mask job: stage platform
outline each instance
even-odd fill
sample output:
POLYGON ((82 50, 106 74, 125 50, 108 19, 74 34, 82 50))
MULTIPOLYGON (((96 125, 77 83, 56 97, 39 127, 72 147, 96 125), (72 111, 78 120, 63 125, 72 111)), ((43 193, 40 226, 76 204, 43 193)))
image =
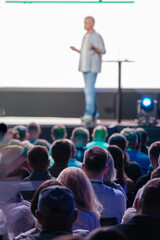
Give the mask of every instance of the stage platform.
POLYGON ((0 118, 0 122, 4 122, 5 123, 10 127, 12 127, 18 124, 26 125, 30 123, 31 122, 36 122, 40 124, 41 125, 42 131, 41 138, 45 138, 50 142, 51 142, 50 135, 50 130, 53 125, 58 124, 63 124, 67 127, 68 137, 69 138, 70 138, 73 128, 81 126, 88 128, 90 132, 91 133, 94 127, 97 125, 101 124, 107 126, 109 137, 112 133, 119 132, 125 127, 131 127, 133 128, 142 127, 146 129, 149 135, 149 142, 152 143, 152 142, 160 140, 160 122, 159 122, 154 126, 139 126, 135 120, 131 119, 123 120, 119 123, 118 124, 117 120, 111 119, 98 119, 96 123, 94 124, 86 125, 81 122, 80 118, 68 118, 48 117, 25 117, 5 116, 1 116, 0 118))

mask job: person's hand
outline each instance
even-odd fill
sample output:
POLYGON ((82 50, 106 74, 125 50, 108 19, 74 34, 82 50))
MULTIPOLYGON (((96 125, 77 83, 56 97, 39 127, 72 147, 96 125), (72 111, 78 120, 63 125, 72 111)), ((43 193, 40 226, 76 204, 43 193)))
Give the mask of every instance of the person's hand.
POLYGON ((91 43, 90 46, 90 50, 95 50, 95 48, 91 43))
POLYGON ((76 48, 74 46, 70 46, 70 47, 72 50, 77 52, 80 53, 80 51, 76 48))
POLYGON ((90 50, 93 50, 99 54, 103 53, 102 52, 102 50, 98 48, 94 47, 94 45, 90 44, 90 50))
POLYGON ((78 50, 73 46, 70 46, 70 48, 74 51, 78 50))

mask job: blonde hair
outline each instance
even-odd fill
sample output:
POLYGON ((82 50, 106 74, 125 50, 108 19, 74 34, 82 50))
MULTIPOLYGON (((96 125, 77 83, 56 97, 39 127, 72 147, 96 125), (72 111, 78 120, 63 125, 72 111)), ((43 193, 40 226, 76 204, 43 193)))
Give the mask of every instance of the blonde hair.
POLYGON ((65 186, 69 188, 73 193, 74 198, 77 209, 81 210, 83 209, 88 210, 93 212, 98 216, 96 217, 100 218, 100 213, 102 212, 103 208, 99 201, 98 200, 95 194, 91 184, 88 178, 84 172, 80 169, 75 167, 68 167, 61 172, 57 179, 57 180, 65 186))

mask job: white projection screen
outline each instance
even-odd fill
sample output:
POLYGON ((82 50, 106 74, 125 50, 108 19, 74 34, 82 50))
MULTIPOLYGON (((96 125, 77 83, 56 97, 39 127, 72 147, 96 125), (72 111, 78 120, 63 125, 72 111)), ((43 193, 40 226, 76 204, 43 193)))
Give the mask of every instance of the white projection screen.
POLYGON ((0 3, 0 88, 80 88, 84 87, 82 74, 78 70, 79 54, 71 50, 69 46, 74 46, 80 49, 82 38, 85 33, 84 26, 84 17, 90 15, 96 19, 95 30, 101 34, 104 40, 107 53, 103 56, 102 71, 98 76, 96 84, 96 88, 117 88, 118 84, 118 64, 115 62, 105 62, 111 60, 129 60, 134 62, 124 62, 122 65, 122 88, 160 88, 160 36, 159 32, 160 14, 160 0, 138 0, 134 2, 125 1, 117 3, 113 1, 112 3, 88 1, 85 2, 75 1, 71 3, 67 2, 49 2, 41 1, 27 3, 1 0, 0 3))

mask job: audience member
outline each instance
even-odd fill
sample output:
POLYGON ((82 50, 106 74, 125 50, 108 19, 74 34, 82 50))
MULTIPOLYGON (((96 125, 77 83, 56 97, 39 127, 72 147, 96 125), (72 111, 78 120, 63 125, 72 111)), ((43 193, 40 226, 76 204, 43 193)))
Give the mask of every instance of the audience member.
POLYGON ((35 227, 35 219, 31 212, 29 207, 26 205, 19 203, 9 211, 7 217, 8 226, 8 230, 10 234, 10 239, 13 239, 20 234, 35 227))
POLYGON ((21 192, 22 195, 25 200, 31 201, 36 190, 39 186, 41 184, 45 181, 49 179, 53 178, 49 171, 48 172, 49 158, 48 151, 46 147, 40 146, 34 146, 33 148, 28 151, 27 158, 28 165, 31 171, 31 172, 30 176, 29 176, 24 179, 25 182, 29 182, 28 185, 24 183, 25 189, 22 189, 21 192))
POLYGON ((110 145, 106 142, 107 134, 108 136, 107 128, 105 126, 101 125, 97 126, 93 129, 92 135, 92 139, 94 139, 86 145, 87 149, 93 146, 99 146, 105 149, 108 149, 106 148, 110 145))
POLYGON ((23 160, 23 164, 20 166, 27 168, 30 172, 30 170, 27 163, 27 154, 29 150, 33 148, 34 145, 29 142, 28 140, 22 141, 21 141, 17 139, 12 139, 9 143, 9 147, 10 145, 13 146, 11 145, 15 146, 19 146, 23 147, 23 154, 22 156, 23 160))
POLYGON ((127 201, 127 197, 123 188, 120 184, 118 184, 115 182, 117 173, 116 174, 116 170, 114 166, 114 161, 111 154, 107 151, 108 155, 107 162, 107 170, 105 174, 104 172, 103 178, 103 182, 106 186, 114 188, 121 191, 124 195, 127 201))
POLYGON ((27 140, 29 136, 28 135, 27 127, 24 125, 16 125, 15 127, 14 125, 14 130, 18 131, 19 135, 19 140, 22 141, 27 140))
POLYGON ((136 131, 137 133, 140 137, 140 142, 138 150, 141 152, 142 152, 148 155, 148 149, 149 147, 147 146, 149 139, 147 131, 143 128, 136 128, 136 131))
POLYGON ((7 124, 3 123, 0 123, 0 140, 3 140, 3 138, 6 133, 8 128, 7 124))
POLYGON ((41 128, 40 124, 32 122, 27 126, 29 137, 28 139, 33 145, 34 143, 37 139, 39 139, 41 132, 41 128))
POLYGON ((76 209, 78 210, 78 216, 76 220, 73 225, 73 230, 78 229, 84 229, 90 231, 101 226, 98 219, 100 219, 100 214, 103 208, 102 206, 97 199, 90 182, 85 173, 80 169, 74 167, 70 167, 63 170, 58 177, 57 180, 72 191, 74 197, 76 209))
POLYGON ((120 223, 123 215, 126 209, 126 200, 124 194, 120 191, 113 188, 107 187, 103 182, 103 177, 105 173, 107 170, 107 160, 109 156, 109 153, 101 147, 95 147, 97 146, 89 148, 85 153, 84 158, 84 163, 82 166, 82 168, 85 172, 90 180, 92 184, 92 186, 97 196, 97 197, 103 206, 104 209, 103 209, 101 217, 101 223, 104 222, 104 219, 111 218, 115 218, 117 221, 117 223, 120 223))
POLYGON ((66 139, 67 135, 67 131, 65 126, 63 125, 54 125, 51 129, 51 138, 54 143, 55 140, 66 139))
POLYGON ((47 148, 49 152, 50 148, 50 144, 47 140, 43 139, 37 139, 34 143, 34 145, 43 146, 47 148))
POLYGON ((54 161, 54 164, 49 170, 53 177, 58 177, 59 173, 64 169, 68 167, 68 163, 71 157, 72 151, 72 146, 68 139, 62 139, 60 140, 58 140, 54 141, 51 147, 51 155, 54 161))
MULTIPOLYGON (((40 185, 36 191, 32 199, 31 204, 31 211, 34 217, 36 217, 36 213, 38 201, 39 195, 42 190, 42 189, 52 186, 57 186, 55 185, 62 186, 62 184, 61 184, 54 179, 49 179, 51 180, 47 180, 40 185)), ((15 240, 19 240, 24 239, 29 235, 34 234, 36 234, 40 232, 41 226, 37 221, 35 224, 35 227, 28 231, 22 233, 15 238, 15 240)))
POLYGON ((117 173, 117 174, 115 182, 121 185, 123 188, 126 194, 128 199, 127 202, 127 207, 133 206, 132 205, 134 197, 134 185, 133 181, 129 178, 127 176, 124 169, 123 153, 121 149, 118 146, 114 145, 110 145, 107 150, 109 151, 112 156, 114 161, 114 165, 116 169, 117 173))
POLYGON ((119 230, 125 234, 129 239, 135 240, 150 239, 159 240, 160 232, 160 210, 159 206, 160 200, 160 179, 158 178, 149 181, 145 186, 142 194, 139 200, 138 204, 137 215, 132 218, 129 222, 122 224, 114 226, 112 227, 119 230))
POLYGON ((27 157, 29 168, 30 168, 32 172, 29 177, 27 177, 23 180, 28 181, 44 181, 52 178, 52 177, 48 170, 49 162, 49 157, 47 148, 42 146, 34 146, 33 148, 28 151, 27 157))
POLYGON ((142 175, 146 174, 148 172, 148 168, 150 164, 150 160, 148 156, 145 154, 136 150, 137 138, 137 134, 135 130, 130 128, 125 128, 121 131, 121 135, 122 134, 127 138, 128 142, 128 147, 126 151, 126 152, 129 156, 130 161, 135 161, 139 164, 141 171, 142 175))
POLYGON ((36 212, 36 216, 38 220, 41 225, 41 232, 35 235, 31 235, 26 238, 27 240, 32 239, 40 240, 45 239, 53 239, 56 237, 61 235, 72 234, 72 225, 76 218, 77 214, 76 210, 75 209, 74 201, 72 193, 70 190, 64 187, 60 186, 49 186, 51 187, 44 188, 40 193, 38 199, 37 209, 36 212))
POLYGON ((13 128, 8 128, 8 129, 4 137, 4 140, 10 142, 10 140, 15 139, 19 139, 20 138, 19 133, 18 131, 13 128))
MULTIPOLYGON (((148 153, 148 154, 150 158, 153 169, 156 169, 158 166, 158 160, 160 153, 160 141, 155 141, 157 142, 152 143, 149 148, 148 153)), ((151 176, 151 172, 148 172, 148 173, 140 177, 137 181, 135 185, 135 192, 136 194, 138 190, 150 180, 151 176)))
POLYGON ((123 152, 124 156, 124 168, 126 173, 129 178, 133 180, 134 184, 141 175, 141 171, 139 166, 136 162, 132 161, 130 161, 128 156, 126 152, 125 154, 125 149, 126 149, 128 145, 128 141, 127 141, 126 137, 119 133, 115 133, 111 135, 108 141, 109 145, 115 145, 119 147, 123 152))
POLYGON ((5 142, 4 137, 8 129, 8 126, 4 123, 0 123, 0 152, 2 148, 6 145, 6 140, 5 142))
POLYGON ((72 148, 71 157, 68 163, 68 166, 71 167, 77 167, 81 169, 82 169, 82 163, 75 158, 74 156, 76 155, 77 151, 75 148, 75 147, 72 141, 71 140, 67 140, 70 141, 72 148))
POLYGON ((83 127, 78 127, 74 128, 71 135, 71 139, 74 144, 77 151, 76 155, 74 156, 78 161, 83 162, 83 159, 84 153, 86 149, 86 144, 88 143, 89 139, 89 133, 88 129, 87 129, 83 127))
POLYGON ((23 162, 23 151, 24 151, 23 147, 19 146, 16 146, 10 145, 8 146, 7 146, 2 149, 0 163, 0 177, 1 181, 6 179, 8 176, 10 174, 18 168, 22 166, 23 162))

